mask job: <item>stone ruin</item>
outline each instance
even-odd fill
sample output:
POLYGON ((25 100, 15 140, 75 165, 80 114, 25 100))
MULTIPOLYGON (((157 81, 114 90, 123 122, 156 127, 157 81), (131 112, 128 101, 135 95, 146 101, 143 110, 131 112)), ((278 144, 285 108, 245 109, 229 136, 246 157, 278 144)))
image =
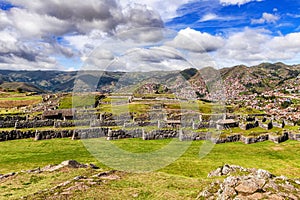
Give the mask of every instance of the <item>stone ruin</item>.
POLYGON ((265 116, 260 119, 255 116, 249 116, 245 118, 240 116, 226 115, 203 116, 198 113, 185 113, 181 114, 175 113, 171 114, 172 119, 168 118, 160 112, 152 113, 151 111, 149 116, 159 116, 161 119, 147 118, 144 120, 134 121, 131 115, 126 114, 115 117, 112 113, 97 113, 93 110, 84 110, 80 111, 68 110, 64 110, 63 112, 59 111, 55 112, 45 112, 50 115, 43 115, 44 117, 39 119, 29 120, 27 116, 12 116, 0 117, 0 128, 12 129, 14 130, 0 130, 0 141, 14 140, 18 139, 33 138, 38 140, 69 137, 73 139, 81 139, 105 137, 109 140, 113 140, 127 138, 141 138, 145 140, 149 140, 178 138, 182 141, 193 140, 209 140, 216 144, 241 141, 248 144, 269 140, 279 144, 289 139, 300 141, 300 134, 295 131, 287 131, 283 129, 282 134, 262 134, 249 136, 245 136, 240 134, 220 135, 221 132, 217 130, 213 132, 207 131, 199 131, 199 129, 219 128, 220 130, 238 126, 244 130, 249 130, 256 127, 262 127, 266 129, 270 129, 270 127, 283 127, 287 122, 278 123, 273 121, 265 116), (65 114, 67 117, 73 112, 72 120, 68 120, 59 113, 65 114), (45 119, 46 116, 54 116, 55 113, 58 119, 45 119), (38 130, 39 127, 52 127, 48 130, 38 130), (72 129, 69 127, 75 127, 72 129))
POLYGON ((213 182, 200 193, 197 199, 212 199, 229 200, 233 199, 236 200, 257 199, 255 200, 264 199, 287 199, 296 200, 300 199, 300 179, 290 179, 286 177, 282 176, 276 176, 265 170, 261 169, 254 169, 244 168, 240 166, 232 165, 225 164, 225 165, 209 173, 208 176, 210 178, 223 178, 223 181, 218 180, 213 182))

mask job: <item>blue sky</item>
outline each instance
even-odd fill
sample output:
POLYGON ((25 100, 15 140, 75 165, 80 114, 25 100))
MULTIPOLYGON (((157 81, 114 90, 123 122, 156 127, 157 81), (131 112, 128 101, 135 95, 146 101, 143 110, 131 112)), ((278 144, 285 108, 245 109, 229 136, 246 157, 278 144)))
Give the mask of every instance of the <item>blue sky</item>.
POLYGON ((139 69, 132 67, 126 60, 130 59, 149 70, 162 69, 180 69, 187 67, 182 61, 187 59, 199 67, 213 66, 219 68, 243 64, 250 66, 265 62, 283 62, 289 64, 300 64, 300 2, 296 0, 168 0, 89 0, 83 1, 75 0, 63 1, 49 0, 45 1, 41 0, 32 1, 24 0, 0 0, 0 69, 59 70, 77 70, 87 63, 91 66, 105 66, 114 61, 119 56, 128 52, 135 52, 134 56, 126 57, 112 68, 115 70, 134 71, 139 69), (182 60, 178 57, 180 53, 182 60))
POLYGON ((240 30, 246 27, 255 28, 264 28, 271 31, 273 35, 286 34, 299 31, 300 25, 299 21, 300 15, 300 1, 296 0, 274 0, 254 1, 241 5, 230 5, 224 6, 217 0, 211 0, 207 1, 198 1, 189 3, 178 8, 178 16, 166 23, 166 26, 177 29, 183 28, 188 26, 196 30, 213 34, 225 34, 229 32, 233 29, 240 30), (279 18, 269 23, 265 22, 257 23, 253 22, 254 19, 261 19, 264 12, 279 18))

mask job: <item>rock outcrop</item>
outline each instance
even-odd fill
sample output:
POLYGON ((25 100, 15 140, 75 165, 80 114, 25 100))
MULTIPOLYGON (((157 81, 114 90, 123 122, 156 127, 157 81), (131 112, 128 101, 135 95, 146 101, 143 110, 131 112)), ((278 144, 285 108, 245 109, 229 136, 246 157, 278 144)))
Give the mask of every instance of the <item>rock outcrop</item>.
POLYGON ((219 181, 215 181, 210 184, 206 189, 199 194, 198 199, 216 199, 225 200, 234 199, 238 200, 255 199, 289 199, 296 200, 300 198, 300 180, 292 179, 288 179, 287 177, 281 176, 278 177, 265 170, 259 169, 249 169, 238 166, 232 165, 225 165, 209 173, 208 177, 219 177, 226 176, 223 182, 219 181))

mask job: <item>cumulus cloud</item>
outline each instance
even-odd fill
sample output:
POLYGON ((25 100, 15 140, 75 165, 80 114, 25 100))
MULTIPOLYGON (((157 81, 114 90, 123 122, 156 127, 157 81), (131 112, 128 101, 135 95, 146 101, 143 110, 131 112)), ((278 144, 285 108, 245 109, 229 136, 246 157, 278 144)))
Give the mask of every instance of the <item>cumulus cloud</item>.
MULTIPOLYGON (((8 10, 0 10, 0 27, 3 31, 2 35, 5 40, 1 40, 2 51, 6 51, 5 56, 2 52, 0 56, 1 61, 7 63, 12 62, 17 65, 19 63, 22 67, 26 66, 24 60, 30 61, 28 68, 32 68, 32 66, 39 66, 38 68, 43 69, 47 60, 37 59, 43 57, 54 57, 61 55, 68 57, 75 55, 84 57, 100 44, 105 37, 115 35, 124 32, 129 29, 135 29, 143 27, 163 27, 163 21, 158 13, 148 7, 137 4, 130 5, 123 9, 119 2, 114 0, 92 0, 80 1, 76 0, 64 1, 50 0, 46 1, 40 0, 31 1, 23 0, 10 0, 9 2, 16 6, 8 10), (12 57, 21 59, 8 59, 6 55, 11 55, 12 57), (57 38, 61 38, 65 42, 58 41, 57 38), (38 49, 34 46, 40 46, 37 51, 31 49, 38 49)), ((152 41, 156 39, 158 34, 148 30, 140 33, 139 40, 152 41)), ((57 68, 51 58, 51 63, 45 66, 57 68)), ((3 63, 0 68, 7 67, 3 63)))
POLYGON ((276 23, 280 18, 279 16, 268 13, 263 13, 262 18, 258 19, 252 19, 251 22, 253 24, 257 24, 272 23, 276 23))
POLYGON ((176 48, 190 51, 195 52, 210 52, 215 51, 224 45, 224 42, 222 38, 218 36, 214 36, 207 33, 203 33, 192 29, 190 28, 186 28, 188 29, 181 30, 172 42, 168 42, 165 44, 176 48))
MULTIPOLYGON (((67 23, 70 26, 65 27, 65 31, 77 31, 81 33, 85 33, 90 31, 95 28, 100 29, 106 31, 111 31, 119 24, 124 20, 121 14, 120 9, 117 4, 114 0, 103 0, 99 1, 95 0, 77 1, 78 0, 62 1, 51 0, 47 1, 37 0, 38 1, 31 2, 24 0, 12 0, 11 2, 15 5, 19 6, 24 9, 41 17, 46 17, 67 23)), ((48 25, 47 21, 44 20, 44 25, 48 25)), ((58 27, 63 27, 63 24, 60 26, 58 27)))
POLYGON ((237 5, 239 6, 253 1, 257 1, 259 2, 263 0, 220 0, 220 3, 225 6, 230 5, 237 5))
POLYGON ((300 33, 298 32, 296 33, 291 33, 284 36, 278 36, 271 39, 273 40, 268 41, 266 45, 270 49, 274 52, 274 58, 291 59, 296 56, 299 52, 300 46, 300 33))
POLYGON ((112 71, 160 71, 181 70, 191 66, 191 64, 185 59, 185 55, 182 55, 180 51, 171 47, 165 46, 156 46, 158 47, 143 48, 137 47, 129 48, 122 53, 121 55, 115 56, 116 53, 111 51, 105 50, 102 48, 95 50, 88 58, 85 65, 85 68, 112 71))
MULTIPOLYGON (((17 6, 6 10, 0 10, 0 68, 21 69, 64 69, 60 64, 59 58, 67 59, 78 56, 89 67, 96 66, 100 69, 104 69, 108 66, 115 70, 130 71, 168 70, 181 69, 195 65, 196 67, 215 66, 214 60, 227 66, 235 64, 251 64, 266 61, 282 61, 299 56, 298 49, 300 49, 299 33, 288 34, 275 37, 265 30, 248 28, 229 33, 225 36, 214 35, 189 28, 173 33, 168 32, 164 27, 164 21, 177 16, 177 9, 182 5, 191 1, 187 0, 162 1, 158 0, 132 0, 128 1, 108 0, 89 0, 83 1, 73 0, 65 1, 49 0, 45 1, 41 0, 30 1, 26 0, 10 0, 9 2, 17 6)), ((252 24, 268 24, 276 23, 281 17, 275 14, 263 13, 261 18, 251 20, 252 24)), ((210 11, 199 20, 199 22, 214 20, 230 20, 234 18, 222 17, 210 11)), ((253 0, 218 0, 223 6, 236 5, 240 6, 253 0)))
POLYGON ((191 1, 192 0, 174 0, 170 1, 154 0, 133 0, 129 1, 120 1, 121 5, 122 5, 125 7, 131 4, 136 3, 143 5, 146 5, 148 9, 156 10, 160 15, 164 21, 167 21, 177 16, 177 9, 183 5, 191 1))
MULTIPOLYGON (((12 69, 29 69, 40 68, 40 64, 42 64, 44 69, 55 69, 59 66, 53 57, 49 56, 54 52, 56 52, 56 44, 54 43, 51 44, 42 42, 24 42, 19 39, 22 37, 15 32, 11 30, 4 30, 0 32, 0 57, 1 63, 0 67, 12 69), (22 66, 22 68, 18 68, 17 65, 22 66), (24 68, 24 66, 28 66, 24 68)), ((58 47, 63 53, 70 56, 71 52, 69 52, 67 48, 63 47, 58 47)))
POLYGON ((253 65, 258 64, 262 62, 275 62, 288 60, 292 59, 298 55, 299 53, 298 49, 300 48, 300 33, 292 33, 284 36, 280 36, 274 37, 270 35, 268 31, 261 29, 262 30, 252 29, 247 28, 243 31, 233 34, 226 38, 224 47, 218 50, 214 58, 221 66, 225 66, 227 67, 242 63, 248 65, 253 65))
POLYGON ((266 41, 270 40, 270 36, 266 35, 264 30, 258 30, 246 29, 245 31, 236 33, 227 38, 224 47, 218 51, 218 57, 222 57, 226 59, 235 60, 245 63, 246 62, 247 63, 253 61, 261 60, 261 61, 265 60, 266 52, 265 46, 263 45, 266 41))

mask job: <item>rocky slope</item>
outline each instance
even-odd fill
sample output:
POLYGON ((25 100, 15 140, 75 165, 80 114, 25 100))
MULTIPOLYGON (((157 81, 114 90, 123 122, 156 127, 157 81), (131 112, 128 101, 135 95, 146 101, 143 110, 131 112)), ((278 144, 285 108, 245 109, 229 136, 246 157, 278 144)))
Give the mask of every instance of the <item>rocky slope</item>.
POLYGON ((265 170, 259 169, 252 169, 244 168, 239 166, 231 165, 226 164, 216 170, 211 172, 208 177, 212 178, 221 177, 225 179, 222 181, 218 180, 213 182, 203 191, 199 194, 198 199, 220 199, 225 200, 234 199, 238 200, 249 199, 289 199, 296 200, 300 198, 300 179, 290 179, 286 177, 282 176, 278 177, 265 170))

